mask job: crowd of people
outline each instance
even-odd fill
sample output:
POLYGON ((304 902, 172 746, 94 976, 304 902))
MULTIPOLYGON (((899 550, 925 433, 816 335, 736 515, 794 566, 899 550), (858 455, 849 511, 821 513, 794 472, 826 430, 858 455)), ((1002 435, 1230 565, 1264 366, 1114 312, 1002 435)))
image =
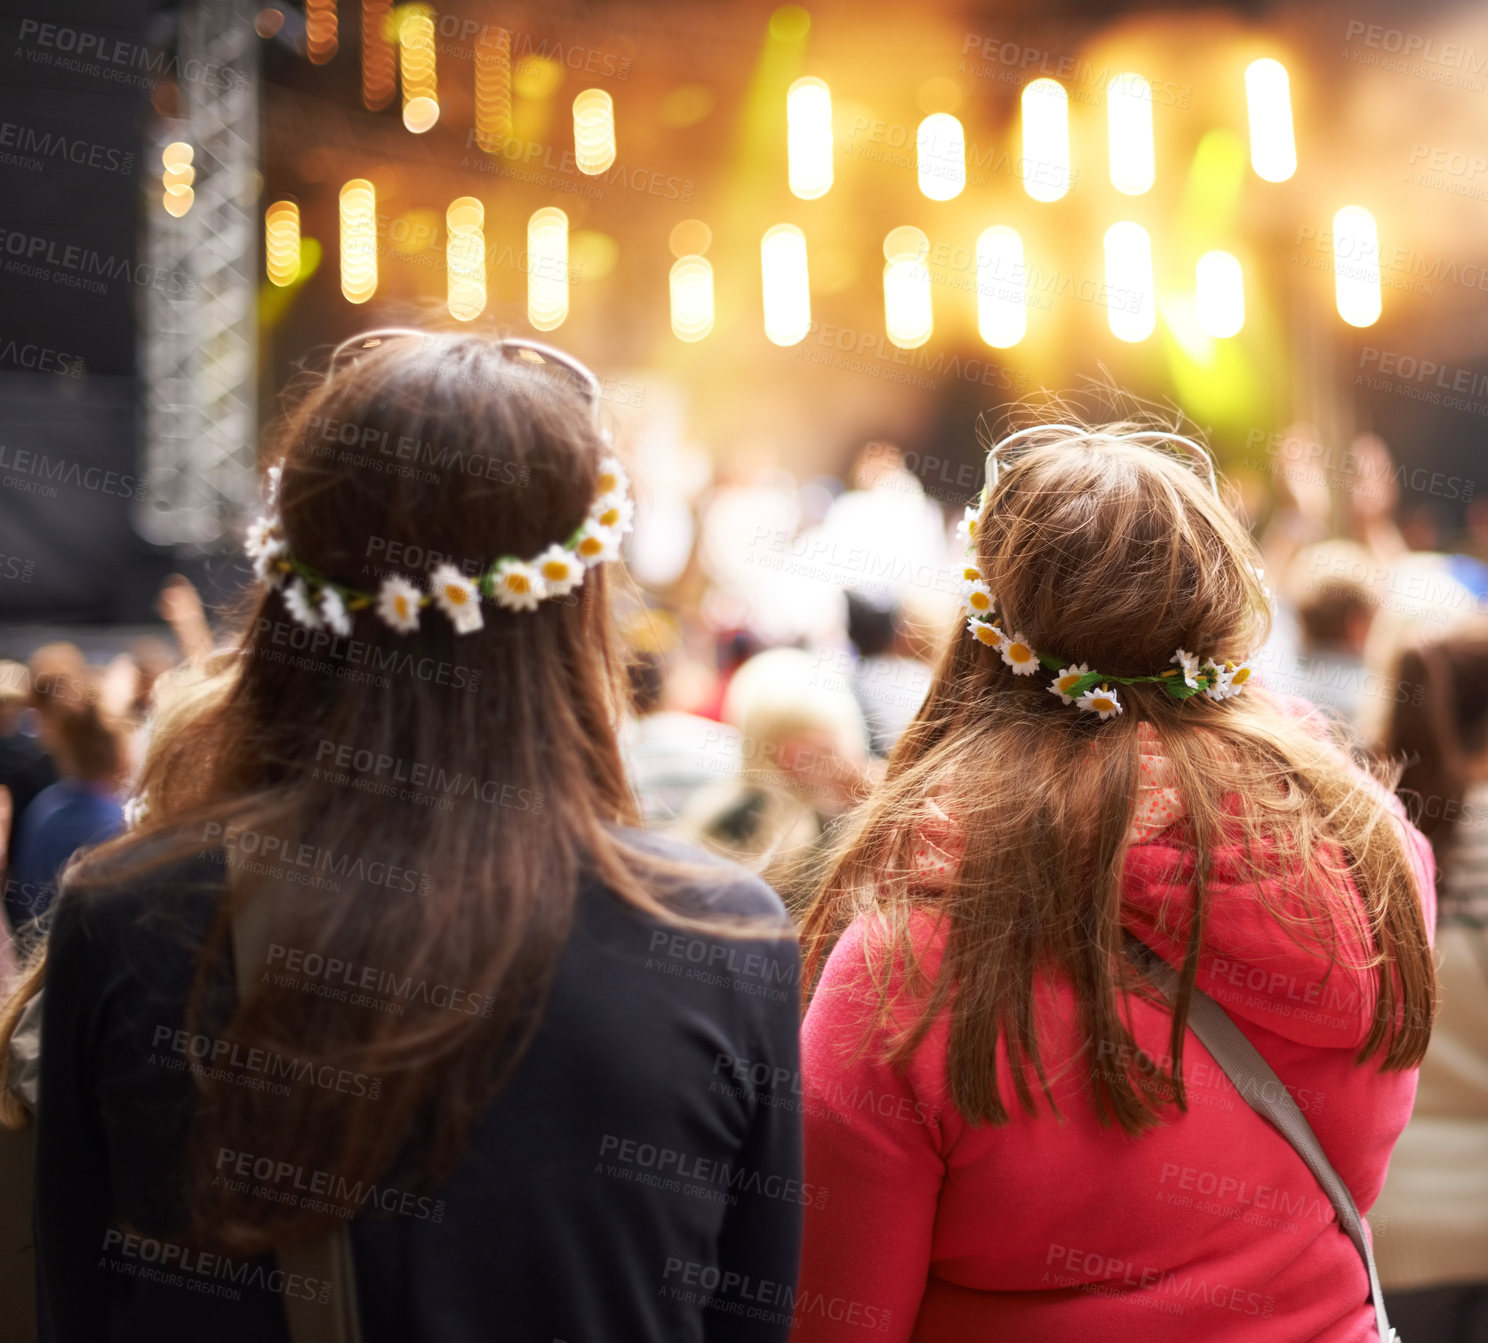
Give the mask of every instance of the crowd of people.
POLYGON ((856 1339, 1082 1338, 1360 1340, 1376 1336, 1375 1263, 1391 1321, 1411 1343, 1488 1339, 1488 574, 1476 510, 1457 554, 1408 507, 1387 446, 1368 435, 1331 454, 1305 424, 1284 433, 1269 499, 1211 489, 1212 462, 1146 423, 1026 433, 983 497, 934 498, 894 447, 870 443, 839 481, 795 481, 763 452, 727 460, 691 502, 689 558, 664 586, 642 589, 611 572, 635 510, 581 366, 515 360, 515 345, 433 334, 367 342, 301 397, 269 446, 271 513, 249 535, 257 592, 242 628, 212 622, 184 578, 161 592, 176 649, 154 640, 101 667, 63 643, 0 666, 4 1137, 35 1138, 35 1159, 0 1160, 9 1196, 34 1171, 35 1262, 18 1254, 1 1295, 47 1339, 856 1339), (350 451, 318 455, 312 427, 336 419, 378 435, 413 433, 521 467, 477 486, 388 477, 350 451), (1260 1054, 1352 1197, 1337 1199, 1246 1094, 1193 1015, 1216 1004, 1260 1054), (1370 1215, 1373 1259, 1341 1231, 1354 1204, 1370 1215), (381 553, 433 558, 366 576, 370 537, 381 553), (400 673, 407 651, 463 676, 400 673))

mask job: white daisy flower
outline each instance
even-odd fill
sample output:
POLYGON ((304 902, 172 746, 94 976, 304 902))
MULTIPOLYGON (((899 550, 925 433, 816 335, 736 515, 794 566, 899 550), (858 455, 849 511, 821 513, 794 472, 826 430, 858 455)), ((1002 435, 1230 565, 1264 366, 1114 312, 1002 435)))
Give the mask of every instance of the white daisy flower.
POLYGON ((1076 701, 1080 708, 1097 714, 1103 720, 1122 713, 1123 709, 1116 692, 1104 684, 1084 692, 1076 701))
POLYGON ((980 642, 987 646, 996 648, 1000 647, 1002 639, 1002 632, 996 624, 973 617, 968 619, 967 626, 972 635, 980 642))
POLYGON ((126 829, 138 829, 147 818, 149 813, 148 795, 142 791, 128 798, 123 805, 123 818, 126 829))
POLYGON ((320 595, 320 614, 327 627, 340 637, 350 637, 352 630, 351 616, 339 591, 331 587, 325 587, 320 595))
POLYGON ((596 499, 602 499, 607 496, 625 494, 629 488, 628 476, 618 458, 610 455, 602 459, 595 489, 596 499))
POLYGON ((957 539, 968 549, 975 545, 979 523, 979 509, 974 505, 968 505, 965 509, 962 520, 957 524, 956 533, 957 539))
MULTIPOLYGON (((1204 692, 1213 700, 1218 701, 1226 700, 1239 693, 1239 688, 1232 686, 1233 678, 1238 669, 1227 663, 1222 666, 1211 659, 1205 662, 1204 669, 1212 674, 1213 682, 1204 692)), ((1250 669, 1245 667, 1245 676, 1241 682, 1241 686, 1249 677, 1250 669)))
POLYGON ((445 564, 435 569, 430 577, 430 594, 434 601, 449 618, 458 634, 467 634, 483 627, 483 619, 480 609, 480 596, 475 584, 453 565, 445 564))
POLYGON ((973 563, 968 562, 964 568, 961 576, 963 593, 970 584, 983 581, 982 575, 978 567, 973 563))
POLYGON ((561 545, 553 544, 533 561, 548 594, 554 596, 565 595, 582 584, 585 572, 584 564, 570 551, 561 545))
POLYGON ((1060 670, 1049 688, 1050 693, 1059 696, 1064 704, 1068 705, 1075 702, 1075 697, 1068 693, 1077 681, 1090 672, 1089 664, 1073 664, 1060 670))
POLYGON ((1194 689, 1199 689, 1198 676, 1201 669, 1199 657, 1179 648, 1169 661, 1181 668, 1184 680, 1187 686, 1194 689))
POLYGON ((1000 643, 1000 650, 1003 661, 1010 667, 1016 675, 1032 675, 1040 664, 1034 651, 1021 634, 1009 636, 1004 635, 1000 643))
POLYGON ((987 584, 979 579, 965 584, 965 611, 968 616, 977 617, 991 615, 995 609, 995 601, 987 584))
POLYGON ((634 505, 630 498, 623 494, 613 493, 597 499, 589 516, 599 525, 622 535, 632 529, 634 516, 634 505))
POLYGON ((261 515, 249 526, 245 535, 245 550, 250 558, 256 559, 277 542, 278 519, 261 515))
POLYGON ((271 587, 277 588, 283 582, 284 574, 278 567, 278 561, 288 554, 287 544, 280 538, 275 537, 266 542, 263 547, 253 560, 253 568, 257 578, 271 587))
POLYGON ((376 608, 377 616, 391 628, 400 633, 409 633, 417 630, 419 623, 419 611, 422 595, 417 587, 406 578, 395 576, 384 580, 379 591, 376 608))
POLYGON ((573 547, 574 553, 587 567, 619 558, 620 534, 600 525, 591 518, 586 520, 573 547))
POLYGON ((517 559, 505 559, 498 564, 492 582, 493 597, 504 607, 511 610, 527 611, 534 610, 542 599, 547 595, 543 578, 535 565, 517 559))
POLYGON ((1231 696, 1239 694, 1251 677, 1253 669, 1247 660, 1230 669, 1229 682, 1229 692, 1231 696))
POLYGON ((284 591, 284 602, 289 615, 298 623, 312 630, 321 628, 323 621, 302 577, 296 577, 284 591))

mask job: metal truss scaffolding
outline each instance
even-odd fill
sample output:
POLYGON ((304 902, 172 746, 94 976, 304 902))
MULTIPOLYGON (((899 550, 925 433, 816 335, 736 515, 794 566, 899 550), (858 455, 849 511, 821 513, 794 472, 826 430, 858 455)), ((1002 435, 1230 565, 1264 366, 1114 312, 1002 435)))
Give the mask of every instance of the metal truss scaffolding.
POLYGON ((158 123, 146 162, 145 249, 153 282, 142 287, 141 342, 145 494, 135 511, 135 528, 150 542, 196 550, 213 549, 256 505, 256 329, 259 97, 258 42, 252 23, 257 6, 248 0, 192 0, 182 7, 176 73, 182 116, 158 123), (163 209, 160 186, 161 151, 177 139, 193 148, 194 200, 179 219, 163 209))

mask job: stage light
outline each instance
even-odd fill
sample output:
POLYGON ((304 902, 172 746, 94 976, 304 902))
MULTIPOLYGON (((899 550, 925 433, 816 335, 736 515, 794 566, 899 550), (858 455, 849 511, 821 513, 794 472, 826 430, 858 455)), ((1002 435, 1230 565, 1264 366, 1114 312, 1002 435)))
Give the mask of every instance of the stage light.
POLYGON ((378 280, 377 269, 376 205, 375 190, 371 182, 365 179, 352 179, 342 186, 339 197, 341 286, 344 297, 354 304, 364 303, 375 295, 378 280))
POLYGON ((187 142, 172 142, 162 150, 162 176, 163 196, 162 201, 165 211, 175 217, 180 217, 189 211, 194 200, 193 184, 195 173, 192 163, 194 151, 187 142))
POLYGON ((917 161, 919 188, 931 200, 943 201, 953 199, 964 189, 966 177, 964 132, 959 119, 947 113, 933 113, 921 122, 917 134, 917 161))
POLYGON ((452 201, 446 211, 446 233, 447 305, 451 316, 460 321, 472 321, 483 311, 487 300, 485 265, 484 210, 482 202, 475 197, 465 196, 452 201))
POLYGON ((475 121, 478 146, 487 153, 498 153, 511 138, 513 131, 511 75, 511 34, 507 29, 484 27, 475 45, 475 121))
POLYGON ((886 333, 890 341, 900 348, 912 349, 924 344, 932 335, 933 323, 930 275, 924 261, 929 249, 929 238, 920 230, 911 226, 900 226, 887 235, 884 247, 886 258, 883 280, 886 333))
POLYGON ((397 65, 394 40, 396 30, 393 21, 391 0, 362 0, 361 22, 362 97, 365 108, 379 110, 389 105, 396 93, 396 73, 397 65))
POLYGON ((1196 266, 1196 305, 1199 324, 1207 335, 1219 339, 1235 336, 1243 327, 1245 318, 1243 276, 1239 260, 1228 252, 1217 250, 1202 255, 1196 266))
POLYGON ((765 335, 773 344, 790 347, 802 340, 809 331, 811 316, 807 249, 805 235, 794 225, 778 224, 763 235, 761 251, 765 335))
POLYGON ((338 25, 336 0, 306 0, 306 40, 308 57, 312 64, 325 64, 334 57, 338 49, 338 25))
POLYGON ((617 154, 613 102, 610 95, 602 89, 592 88, 578 93, 573 102, 575 164, 580 172, 589 175, 602 174, 615 164, 617 154))
POLYGON ((438 100, 435 33, 434 21, 429 6, 418 4, 401 7, 397 16, 397 31, 403 98, 402 116, 405 127, 414 134, 424 134, 437 123, 440 111, 438 100))
POLYGON ((828 85, 819 78, 800 78, 790 87, 787 98, 788 157, 788 183, 793 194, 804 200, 817 199, 825 194, 833 184, 833 143, 831 98, 828 85))
POLYGON ((1026 333, 1026 275, 1021 237, 1014 229, 995 225, 983 231, 977 243, 978 321, 980 335, 987 344, 995 348, 1008 348, 1016 345, 1026 333))
POLYGON ((670 271, 670 306, 672 331, 678 339, 690 343, 702 340, 712 331, 714 323, 714 295, 712 266, 703 256, 687 255, 676 260, 670 271))
POLYGON ((1265 58, 1253 62, 1245 72, 1251 145, 1251 162, 1258 176, 1270 182, 1286 181, 1295 173, 1297 164, 1288 74, 1284 66, 1274 59, 1265 58))
POLYGON ((1355 327, 1368 327, 1378 320, 1382 309, 1379 267, 1379 248, 1376 224, 1372 214, 1364 207, 1352 205, 1340 209, 1334 217, 1333 242, 1337 309, 1344 321, 1355 327))
POLYGON ((1067 94, 1061 84, 1051 78, 1039 78, 1028 84, 1022 94, 1023 177, 1024 189, 1031 199, 1042 202, 1058 201, 1068 192, 1070 184, 1070 162, 1067 94))
POLYGON ((1152 334, 1155 326, 1155 294, 1150 239, 1145 229, 1133 222, 1125 221, 1112 225, 1105 236, 1106 278, 1109 326, 1115 337, 1127 342, 1139 342, 1152 334))
POLYGON ((569 307, 568 258, 568 217, 558 207, 547 207, 533 212, 528 224, 528 321, 537 331, 555 330, 567 319, 569 307))
POLYGON ((1107 101, 1110 174, 1112 185, 1123 194, 1140 195, 1151 189, 1155 179, 1155 155, 1154 151, 1151 90, 1146 80, 1139 74, 1126 73, 1115 76, 1109 83, 1107 101))
POLYGON ((299 277, 302 265, 300 216, 298 206, 293 201, 281 200, 270 205, 265 212, 265 259, 267 278, 276 286, 285 287, 291 284, 299 277))

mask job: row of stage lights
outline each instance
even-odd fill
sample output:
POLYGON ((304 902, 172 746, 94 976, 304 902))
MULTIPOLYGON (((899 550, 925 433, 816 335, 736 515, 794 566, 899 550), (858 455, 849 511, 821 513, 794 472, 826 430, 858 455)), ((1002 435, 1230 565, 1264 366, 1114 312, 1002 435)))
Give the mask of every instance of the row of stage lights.
MULTIPOLYGON (((982 231, 975 248, 979 334, 990 347, 1005 349, 1018 345, 1027 332, 1027 273, 1022 236, 1011 227, 995 226, 982 231)), ((900 348, 915 349, 927 342, 933 333, 932 278, 926 261, 931 245, 923 230, 907 225, 890 231, 884 242, 883 296, 887 339, 900 348)), ((764 331, 771 343, 791 347, 806 337, 812 323, 807 238, 798 226, 780 223, 763 234, 761 256, 764 331)), ((1156 326, 1156 298, 1151 239, 1141 224, 1124 220, 1109 227, 1104 239, 1106 285, 1129 299, 1107 306, 1111 332, 1126 343, 1147 340, 1156 326)), ((539 331, 555 330, 569 315, 568 217, 560 208, 546 207, 530 216, 527 233, 528 321, 539 331)), ((1365 258, 1377 256, 1377 234, 1372 216, 1359 206, 1348 206, 1334 218, 1335 282, 1339 312, 1353 326, 1370 326, 1380 313, 1378 269, 1365 258)), ((470 321, 482 314, 487 302, 484 205, 467 195, 452 202, 446 213, 447 305, 455 320, 470 321)), ((340 264, 342 295, 358 305, 374 297, 378 282, 376 196, 372 182, 354 178, 340 192, 340 264)), ((1200 257, 1194 273, 1198 323, 1208 336, 1222 340, 1239 334, 1245 322, 1244 277, 1237 257, 1217 249, 1200 257)), ((714 329, 714 275, 703 244, 672 248, 677 257, 669 276, 671 326, 678 340, 694 343, 714 329)), ((290 285, 300 274, 300 221, 297 205, 284 199, 269 206, 265 220, 266 270, 274 285, 290 285)))
MULTIPOLYGON (((431 7, 370 0, 363 7, 363 94, 368 107, 388 105, 394 95, 392 48, 396 47, 406 128, 420 134, 438 122, 434 19, 431 7)), ((978 329, 987 345, 1005 349, 1017 345, 1028 331, 1023 238, 1012 228, 997 225, 981 232, 976 245, 978 329)), ((934 327, 928 237, 916 227, 892 229, 884 244, 883 292, 887 338, 900 348, 915 349, 930 339, 934 327)), ((811 328, 810 279, 806 234, 794 224, 779 224, 765 232, 761 247, 764 330, 773 344, 794 346, 811 328)), ((1023 176, 1025 190, 1036 202, 1054 202, 1066 195, 1072 182, 1067 93, 1057 80, 1042 77, 1026 85, 1021 96, 1023 155, 1041 169, 1023 176)), ((1151 86, 1140 74, 1127 71, 1107 84, 1109 180, 1123 195, 1138 196, 1150 191, 1156 178, 1151 86)), ((833 186, 832 99, 826 81, 808 76, 791 85, 786 100, 788 184, 801 200, 821 199, 833 186)), ((1156 328, 1156 301, 1150 236, 1140 224, 1127 220, 1112 224, 1104 236, 1106 285, 1129 301, 1108 306, 1110 329, 1123 342, 1145 341, 1156 328)), ((1252 167, 1264 181, 1285 182, 1297 168, 1288 72, 1268 57, 1251 63, 1245 73, 1252 167)), ((1339 314, 1350 325, 1365 327, 1378 319, 1381 309, 1376 225, 1370 211, 1351 204, 1334 219, 1335 288, 1339 314)), ((554 330, 568 316, 567 216, 558 208, 536 211, 528 227, 528 320, 539 331, 554 330)), ((448 307, 456 320, 474 320, 486 307, 484 209, 475 197, 460 197, 447 211, 448 307)), ((375 192, 370 182, 358 178, 343 187, 340 200, 342 292, 349 302, 364 303, 377 288, 375 192)), ((504 29, 486 28, 475 46, 476 128, 481 146, 496 153, 511 135, 511 38, 504 29)), ((921 192, 935 202, 955 199, 966 185, 965 132, 958 118, 940 111, 924 118, 916 133, 917 178, 921 192)), ((1216 340, 1238 335, 1245 322, 1244 275, 1237 257, 1214 249, 1196 263, 1194 297, 1199 326, 1216 340)), ((669 279, 672 330, 684 342, 700 341, 714 329, 712 264, 698 252, 678 252, 669 279)), ((573 101, 574 155, 580 172, 601 174, 616 162, 614 106, 606 91, 586 88, 573 101)), ((298 276, 299 218, 293 203, 280 200, 266 214, 266 263, 271 282, 286 286, 298 276)), ((315 6, 321 33, 310 52, 334 52, 334 2, 315 6)), ((167 208, 171 208, 171 174, 182 170, 167 163, 167 208)))

